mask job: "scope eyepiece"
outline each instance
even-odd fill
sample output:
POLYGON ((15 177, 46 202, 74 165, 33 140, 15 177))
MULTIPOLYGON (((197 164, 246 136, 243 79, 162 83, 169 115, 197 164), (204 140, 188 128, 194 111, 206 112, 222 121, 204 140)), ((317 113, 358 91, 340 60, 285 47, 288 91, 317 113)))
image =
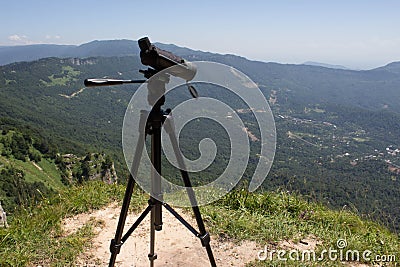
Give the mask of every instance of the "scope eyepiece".
POLYGON ((139 38, 138 43, 139 47, 141 51, 149 50, 151 46, 151 43, 148 37, 144 37, 140 39, 139 38))

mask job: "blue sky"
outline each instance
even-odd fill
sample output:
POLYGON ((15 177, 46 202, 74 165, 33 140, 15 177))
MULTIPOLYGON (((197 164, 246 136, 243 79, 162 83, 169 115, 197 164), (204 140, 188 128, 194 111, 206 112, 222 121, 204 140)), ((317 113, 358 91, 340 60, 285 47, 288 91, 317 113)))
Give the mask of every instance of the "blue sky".
POLYGON ((222 53, 232 53, 256 60, 286 63, 302 63, 306 61, 314 61, 344 65, 352 68, 365 69, 381 66, 393 61, 400 61, 400 1, 394 0, 326 0, 226 1, 196 0, 198 1, 124 0, 105 1, 101 0, 0 0, 0 45, 15 45, 45 43, 68 44, 80 44, 94 40, 121 39, 135 40, 144 36, 149 36, 151 41, 176 44, 198 50, 222 53))

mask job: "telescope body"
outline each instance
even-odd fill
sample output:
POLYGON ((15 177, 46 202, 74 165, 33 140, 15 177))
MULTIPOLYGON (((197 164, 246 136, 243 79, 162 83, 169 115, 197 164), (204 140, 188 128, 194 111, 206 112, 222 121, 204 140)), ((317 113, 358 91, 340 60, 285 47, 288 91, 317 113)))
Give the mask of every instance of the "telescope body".
POLYGON ((138 40, 138 42, 140 49, 140 56, 142 64, 149 66, 159 71, 175 66, 175 67, 168 70, 168 73, 174 76, 179 77, 187 81, 192 80, 196 74, 197 70, 195 65, 178 56, 177 56, 170 52, 161 49, 152 44, 147 36, 138 40))
MULTIPOLYGON (((140 56, 142 64, 152 67, 145 70, 139 70, 144 76, 144 77, 148 79, 160 71, 167 69, 166 73, 159 76, 158 79, 162 79, 164 83, 169 81, 168 74, 173 76, 182 78, 188 82, 193 79, 197 71, 195 64, 191 63, 180 57, 175 55, 171 52, 160 49, 151 43, 148 37, 145 37, 138 40, 138 42, 140 49, 140 56)), ((124 80, 118 79, 96 78, 92 78, 90 79, 85 79, 83 84, 87 87, 107 86, 137 83, 146 83, 148 80, 124 80)), ((193 97, 197 96, 197 92, 193 86, 188 86, 189 90, 193 97)))

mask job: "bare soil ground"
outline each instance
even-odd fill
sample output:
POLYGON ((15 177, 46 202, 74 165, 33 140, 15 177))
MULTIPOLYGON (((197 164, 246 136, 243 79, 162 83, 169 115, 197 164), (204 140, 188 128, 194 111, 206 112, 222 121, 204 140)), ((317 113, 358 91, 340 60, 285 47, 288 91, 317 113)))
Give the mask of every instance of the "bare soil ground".
MULTIPOLYGON (((156 245, 155 249, 158 257, 155 261, 155 266, 186 266, 199 267, 210 266, 205 248, 202 247, 199 239, 197 238, 166 210, 163 210, 163 227, 162 231, 156 231, 156 245)), ((71 234, 90 220, 95 220, 100 221, 99 226, 95 229, 96 235, 91 246, 79 257, 77 266, 107 266, 110 255, 109 248, 110 240, 114 237, 119 216, 120 208, 115 204, 89 214, 80 214, 74 217, 65 219, 63 223, 64 230, 66 235, 71 234)), ((262 248, 254 242, 249 241, 245 241, 239 244, 234 243, 228 240, 223 240, 213 236, 211 242, 212 249, 218 266, 243 266, 247 263, 257 259, 257 253, 262 248)), ((116 266, 120 267, 149 266, 148 254, 149 250, 150 216, 146 218, 122 247, 120 254, 117 257, 116 266)), ((197 229, 195 221, 190 214, 185 213, 181 210, 177 210, 179 213, 197 229)), ((132 225, 139 214, 130 214, 127 219, 125 231, 132 225)))
MULTIPOLYGON (((201 267, 210 266, 207 254, 199 240, 174 217, 167 211, 163 209, 163 231, 156 231, 156 243, 155 250, 158 257, 155 261, 155 267, 168 266, 180 266, 201 267)), ((91 244, 78 258, 77 266, 87 267, 108 266, 110 254, 109 249, 110 240, 114 237, 119 217, 120 209, 115 203, 105 208, 88 213, 80 214, 63 220, 63 228, 65 236, 71 234, 91 220, 96 222, 95 236, 91 244)), ((228 239, 223 239, 212 235, 211 245, 218 267, 231 266, 240 267, 257 260, 258 253, 265 248, 252 241, 244 241, 238 244, 228 239)), ((122 247, 117 259, 115 266, 120 267, 136 267, 149 266, 148 258, 150 234, 150 216, 148 215, 122 247)), ((269 244, 273 247, 288 250, 294 249, 299 251, 308 250, 313 250, 322 242, 312 235, 297 242, 290 240, 283 240, 275 245, 269 244)), ((178 213, 197 229, 195 220, 190 213, 177 209, 178 213)), ((139 214, 129 214, 126 221, 125 231, 134 223, 139 214)), ((346 262, 345 266, 363 267, 370 266, 357 262, 346 262)))

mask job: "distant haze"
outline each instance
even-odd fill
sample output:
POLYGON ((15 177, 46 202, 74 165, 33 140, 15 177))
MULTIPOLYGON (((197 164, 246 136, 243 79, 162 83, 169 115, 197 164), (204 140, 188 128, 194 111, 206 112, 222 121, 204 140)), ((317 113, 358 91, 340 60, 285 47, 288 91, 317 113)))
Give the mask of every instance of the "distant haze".
POLYGON ((149 1, 134 1, 122 0, 115 3, 91 0, 81 1, 76 0, 62 1, 35 1, 22 0, 18 1, 3 1, 0 19, 0 46, 50 43, 55 44, 81 44, 96 40, 125 39, 136 39, 148 35, 152 41, 176 45, 193 49, 225 54, 234 54, 254 60, 269 62, 300 64, 307 61, 321 62, 333 65, 341 65, 353 69, 372 69, 400 59, 400 37, 398 33, 400 1, 392 0, 370 1, 358 0, 346 1, 342 0, 332 1, 305 0, 255 1, 215 1, 208 0, 198 1, 177 1, 173 3, 159 0, 149 1))
MULTIPOLYGON (((48 57, 59 57, 63 58, 72 57, 79 57, 81 58, 97 56, 123 56, 138 55, 139 49, 136 40, 106 40, 100 41, 96 40, 91 42, 78 45, 38 44, 26 45, 0 46, 0 65, 23 61, 30 61, 48 57)), ((204 52, 200 50, 192 50, 192 49, 171 44, 166 44, 155 42, 156 46, 172 52, 184 57, 186 55, 192 55, 193 53, 204 52)), ((347 66, 332 64, 325 62, 318 62, 310 61, 294 63, 274 61, 277 63, 302 64, 312 66, 316 66, 334 69, 351 70, 363 70, 360 68, 351 68, 347 66)), ((270 60, 266 60, 255 59, 256 61, 275 62, 270 60)), ((386 66, 387 64, 382 65, 378 65, 370 69, 386 66)), ((389 64, 396 61, 392 61, 387 63, 389 64)), ((228 53, 219 53, 223 55, 228 53)), ((251 60, 251 58, 246 58, 251 60)))

